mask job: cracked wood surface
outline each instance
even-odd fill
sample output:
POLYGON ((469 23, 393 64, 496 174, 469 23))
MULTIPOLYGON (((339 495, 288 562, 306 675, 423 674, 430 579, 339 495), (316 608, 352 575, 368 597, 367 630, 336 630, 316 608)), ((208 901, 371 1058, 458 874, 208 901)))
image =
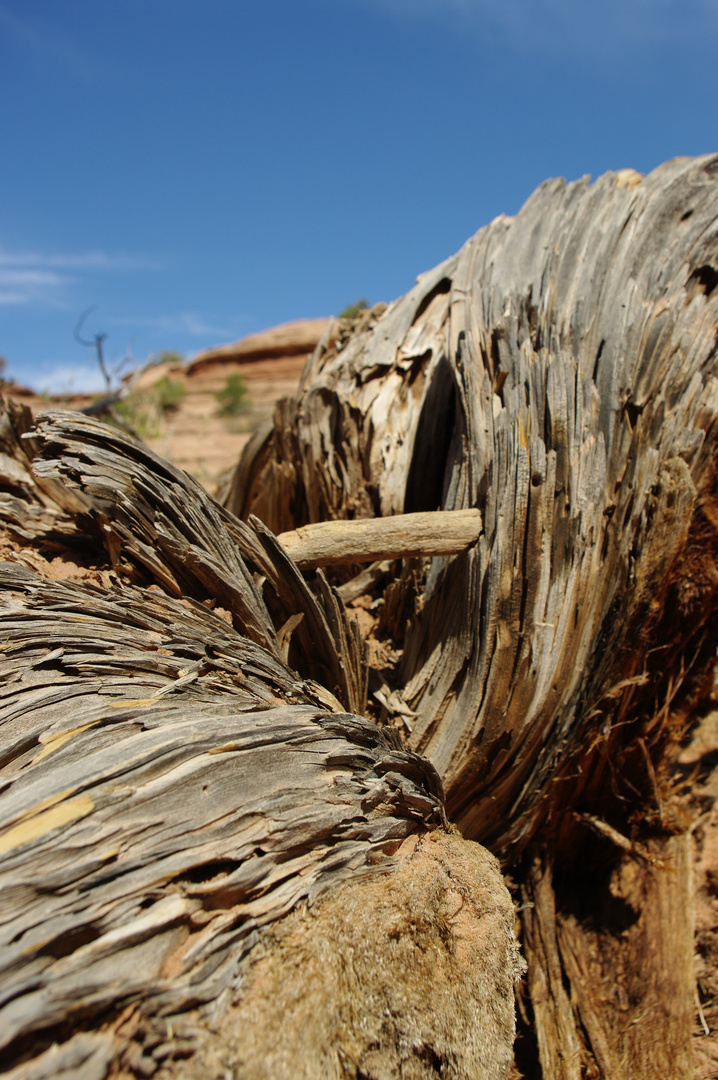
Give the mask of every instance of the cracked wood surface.
MULTIPOLYGON (((670 161, 645 177, 628 170, 568 184, 559 178, 542 184, 514 218, 498 217, 385 311, 366 312, 354 335, 319 346, 305 370, 297 397, 277 405, 274 428, 257 435, 225 492, 226 505, 242 516, 259 512, 270 527, 283 531, 330 519, 387 518, 403 513, 477 508, 484 530, 465 552, 394 570, 394 581, 369 586, 370 603, 381 605, 395 663, 377 673, 386 717, 391 693, 403 704, 407 744, 430 758, 443 780, 449 815, 466 835, 488 844, 529 891, 534 845, 540 844, 554 885, 537 883, 543 912, 533 929, 544 935, 529 954, 530 1004, 524 1016, 540 1058, 526 1066, 548 1078, 586 1074, 649 1079, 663 1058, 679 1077, 688 1077, 695 978, 684 961, 692 916, 682 883, 652 867, 621 916, 641 932, 622 934, 613 891, 620 860, 667 846, 688 827, 668 781, 668 751, 712 692, 718 626, 718 155, 670 161), (587 942, 622 966, 633 993, 626 1023, 639 1025, 663 994, 675 999, 650 1028, 650 1054, 622 1025, 587 973, 587 942), (401 593, 400 618, 388 613, 401 593), (652 943, 638 958, 637 939, 652 943)), ((327 574, 352 596, 354 586, 338 570, 327 574)))
MULTIPOLYGON (((121 851, 112 832, 124 816, 169 875, 157 882, 146 865, 121 865, 120 909, 104 903, 84 937, 61 922, 76 892, 50 885, 60 936, 46 943, 36 921, 16 962, 5 1018, 18 1062, 42 1027, 51 1042, 54 993, 99 1029, 66 1037, 63 1061, 106 1065, 102 1009, 115 1009, 112 1034, 135 1042, 132 1070, 152 1072, 166 1050, 153 1025, 165 1008, 188 1014, 195 989, 204 1027, 218 1017, 216 987, 240 988, 244 921, 232 922, 235 905, 251 920, 263 903, 280 916, 327 879, 347 884, 354 863, 324 863, 323 846, 366 852, 362 874, 398 873, 392 846, 424 838, 444 813, 434 771, 411 751, 426 753, 446 786, 448 811, 467 836, 491 842, 538 905, 528 981, 543 1073, 580 1067, 608 1076, 617 1063, 632 1080, 655 1075, 655 1062, 670 1058, 684 1076, 693 983, 686 957, 691 935, 685 882, 663 869, 663 848, 680 871, 684 822, 665 789, 664 749, 704 697, 715 655, 718 603, 718 157, 671 161, 645 178, 626 171, 568 185, 552 180, 541 186, 515 219, 498 218, 387 310, 366 312, 350 335, 322 343, 307 366, 298 398, 278 405, 273 431, 259 432, 227 492, 227 510, 179 471, 104 425, 59 412, 41 420, 25 463, 18 441, 4 443, 10 501, 0 503, 0 516, 24 543, 103 543, 121 588, 110 591, 132 638, 93 625, 106 650, 76 638, 76 614, 92 615, 92 589, 76 585, 59 597, 17 568, 4 577, 7 617, 20 644, 8 661, 7 785, 0 794, 25 799, 4 830, 5 860, 18 858, 31 887, 10 896, 12 918, 46 901, 35 855, 85 866, 95 889, 112 880, 121 851), (383 672, 382 695, 409 719, 406 747, 362 719, 368 677, 360 637, 342 602, 361 581, 381 582, 392 571, 382 562, 364 579, 345 568, 303 574, 274 535, 328 519, 371 519, 437 510, 478 510, 484 529, 465 552, 405 565, 385 591, 400 662, 383 672), (267 785, 257 857, 275 859, 264 886, 242 876, 251 855, 225 863, 217 852, 227 838, 242 843, 242 802, 234 788, 204 825, 217 839, 206 875, 186 814, 204 783, 227 754, 246 765, 248 795, 267 785), (651 1054, 614 1022, 588 976, 591 949, 626 968, 634 1020, 669 991, 674 997, 664 1025, 653 1025, 651 1054), (261 780, 275 760, 260 736, 256 773, 241 747, 264 722, 278 727, 277 768, 287 787, 261 780), (147 966, 146 992, 133 983, 133 963, 107 965, 104 947, 123 955, 128 940, 147 966), (131 750, 141 772, 141 800, 122 804, 124 753, 131 750), (137 613, 127 580, 133 581, 139 605, 169 629, 159 646, 137 613), (621 868, 643 850, 654 853, 632 893, 621 868), (122 1036, 118 1011, 145 1001, 151 1020, 123 1020, 136 1034, 122 1036), (623 890, 630 933, 616 932, 615 887, 623 890), (190 616, 206 627, 204 655, 188 642, 190 616), (213 655, 215 630, 245 644, 213 655), (141 899, 121 892, 134 873, 148 886, 141 899), (80 989, 78 955, 101 974, 80 989), (290 838, 290 854, 270 847, 276 831, 290 838), (41 595, 24 644, 25 609, 41 595), (39 492, 22 494, 28 464, 39 492), (228 624, 206 611, 215 602, 229 616, 228 624), (543 870, 531 876, 538 836, 543 870), (172 831, 175 820, 187 823, 183 841, 172 831), (103 866, 91 861, 94 848, 109 855, 103 866)), ((458 1061, 434 1028, 432 1058, 446 1070, 458 1061)), ((394 1049, 422 1044, 392 1012, 394 1049)), ((43 1061, 31 1075, 48 1075, 56 1050, 38 1043, 43 1061)), ((428 921, 444 927, 448 885, 428 921)))
POLYGON ((190 596, 218 604, 230 614, 234 628, 279 657, 283 656, 276 632, 300 611, 305 615, 292 634, 290 662, 332 693, 350 711, 363 712, 367 694, 361 642, 356 627, 320 573, 316 596, 268 529, 258 519, 248 525, 232 516, 207 493, 199 483, 128 436, 93 419, 59 411, 42 416, 36 429, 37 452, 32 468, 39 481, 57 485, 58 499, 71 510, 79 503, 84 509, 83 517, 102 540, 114 566, 141 582, 153 582, 173 596, 190 596))
POLYGON ((262 930, 305 899, 313 901, 338 880, 386 861, 405 837, 443 821, 441 785, 431 765, 393 745, 367 719, 324 709, 310 687, 279 661, 200 605, 129 587, 116 594, 73 582, 49 582, 22 567, 0 565, 2 767, 0 771, 0 984, 0 1046, 7 1062, 34 1036, 38 1050, 59 1037, 66 1026, 87 1028, 92 1019, 139 999, 151 1015, 175 1015, 199 1004, 214 1002, 241 981, 243 963, 262 930))
POLYGON ((406 512, 478 508, 484 531, 465 553, 432 561, 417 614, 407 631, 395 680, 416 716, 409 744, 432 759, 444 781, 451 813, 466 833, 507 851, 527 843, 559 772, 602 725, 609 732, 626 701, 656 695, 656 678, 607 699, 606 689, 640 672, 666 601, 674 605, 683 641, 716 610, 714 570, 687 566, 682 596, 666 594, 694 535, 706 529, 715 548, 714 494, 718 405, 718 157, 673 160, 644 177, 629 171, 576 181, 549 180, 538 188, 515 218, 498 217, 379 316, 366 313, 364 328, 339 348, 319 347, 304 373, 297 398, 277 406, 274 433, 265 432, 245 457, 226 499, 235 513, 261 513, 269 526, 295 527, 328 519, 389 517, 406 512))
POLYGON ((319 573, 312 592, 296 566, 262 522, 237 522, 188 477, 123 435, 79 414, 57 413, 39 421, 23 473, 22 416, 8 414, 6 475, 15 487, 15 505, 4 513, 11 533, 22 508, 44 504, 35 478, 54 494, 54 509, 17 537, 26 545, 0 565, 0 1052, 12 1080, 68 1077, 99 1080, 109 1075, 224 1076, 226 1055, 245 1061, 242 1075, 346 1077, 351 1054, 380 1054, 386 1074, 400 1076, 409 1057, 419 1078, 432 1075, 423 1047, 450 1057, 450 1075, 506 1076, 514 1033, 513 982, 520 972, 511 901, 492 855, 448 833, 441 783, 432 765, 337 700, 360 702, 366 686, 358 635, 339 597, 319 573), (356 1023, 335 1024, 336 1012, 358 998, 352 981, 330 992, 309 964, 299 986, 315 1001, 313 1025, 283 1013, 287 1049, 276 1059, 277 1039, 265 1014, 272 1007, 252 973, 261 957, 284 987, 296 986, 298 959, 278 930, 291 913, 305 949, 324 950, 339 923, 335 906, 354 911, 350 932, 359 952, 381 957, 362 977, 362 1025, 371 1020, 383 1044, 360 1045, 356 1023), (100 567, 102 584, 50 579, 20 564, 28 544, 61 543, 63 538, 100 567), (407 896, 414 907, 428 954, 447 964, 443 998, 425 1001, 422 952, 394 949, 394 931, 407 896), (413 984, 422 1006, 387 1023, 385 1002, 401 1003, 413 984), (470 890, 472 915, 453 926, 458 900, 470 890))

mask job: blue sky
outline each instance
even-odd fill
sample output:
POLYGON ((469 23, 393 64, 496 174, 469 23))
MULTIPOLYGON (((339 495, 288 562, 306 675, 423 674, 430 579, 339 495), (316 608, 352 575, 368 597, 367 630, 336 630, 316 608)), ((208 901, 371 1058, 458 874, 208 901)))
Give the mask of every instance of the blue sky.
POLYGON ((100 388, 92 355, 72 338, 77 318, 94 304, 83 333, 105 332, 107 356, 117 362, 129 351, 139 363, 163 348, 192 353, 286 320, 332 314, 359 297, 389 301, 410 288, 418 274, 451 254, 474 232, 501 212, 513 214, 547 176, 578 177, 630 166, 645 173, 670 157, 718 151, 718 0, 0 0, 0 352, 17 382, 59 391, 100 388))

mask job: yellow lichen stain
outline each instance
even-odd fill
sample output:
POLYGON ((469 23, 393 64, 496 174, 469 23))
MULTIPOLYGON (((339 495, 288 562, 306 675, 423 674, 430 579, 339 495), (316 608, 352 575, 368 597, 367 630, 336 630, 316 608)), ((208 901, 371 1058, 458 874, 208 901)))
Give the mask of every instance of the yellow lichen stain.
POLYGON ((75 787, 71 787, 53 795, 49 796, 33 806, 17 815, 12 816, 4 823, 6 827, 24 820, 54 806, 74 793, 78 789, 75 787))
POLYGON ((641 182, 643 178, 643 174, 639 173, 631 168, 624 168, 615 172, 617 186, 620 190, 622 188, 629 189, 638 186, 641 182))
POLYGON ((125 699, 115 702, 109 703, 109 708, 115 709, 130 708, 141 708, 160 704, 161 700, 156 697, 141 699, 125 699))
POLYGON ((32 760, 30 764, 34 765, 45 757, 61 747, 65 743, 78 734, 98 724, 100 720, 95 720, 79 726, 75 728, 40 736, 40 743, 43 744, 43 748, 32 760))
POLYGON ((6 853, 22 845, 33 841, 51 831, 69 824, 86 816, 93 810, 95 805, 90 795, 86 793, 77 798, 57 804, 50 809, 33 813, 47 803, 41 803, 27 812, 26 819, 8 830, 0 838, 0 854, 6 853))

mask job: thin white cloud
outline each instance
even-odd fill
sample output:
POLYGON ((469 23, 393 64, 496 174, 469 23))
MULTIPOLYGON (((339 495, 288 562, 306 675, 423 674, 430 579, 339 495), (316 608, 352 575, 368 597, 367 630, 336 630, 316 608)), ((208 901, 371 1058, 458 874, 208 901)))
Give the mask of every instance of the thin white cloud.
POLYGON ((668 44, 674 46, 687 45, 693 49, 705 47, 718 42, 718 0, 363 0, 394 19, 404 21, 430 20, 450 31, 458 31, 485 46, 500 48, 509 53, 532 56, 537 64, 543 57, 558 56, 578 61, 588 57, 609 60, 633 51, 668 44))
POLYGON ((10 252, 0 247, 0 266, 18 267, 33 266, 42 266, 63 269, 102 269, 111 271, 150 270, 161 269, 162 265, 142 256, 138 257, 120 253, 111 255, 97 250, 83 253, 55 254, 32 252, 10 252))
POLYGON ((23 251, 11 251, 0 247, 0 306, 33 305, 45 307, 64 308, 71 306, 71 287, 82 279, 80 275, 94 272, 119 273, 160 269, 160 265, 142 257, 96 251, 73 253, 46 253, 23 251))
POLYGON ((32 382, 33 386, 39 387, 41 393, 60 394, 98 394, 105 391, 106 385, 97 364, 65 362, 59 362, 53 365, 45 366, 33 374, 32 382))
POLYGON ((37 268, 7 267, 0 262, 0 306, 10 306, 36 304, 48 307, 65 307, 62 296, 64 287, 73 280, 69 276, 59 274, 54 271, 37 268))
POLYGON ((231 338, 235 331, 209 321, 202 316, 194 312, 181 312, 173 315, 147 316, 132 317, 124 316, 108 319, 110 324, 147 329, 158 335, 171 335, 186 334, 191 336, 203 338, 210 337, 231 338))
POLYGON ((83 52, 57 23, 44 20, 34 15, 29 18, 25 12, 20 16, 6 4, 0 4, 0 26, 6 38, 18 51, 37 57, 44 62, 51 61, 58 68, 75 78, 87 83, 94 83, 104 74, 96 58, 83 52))

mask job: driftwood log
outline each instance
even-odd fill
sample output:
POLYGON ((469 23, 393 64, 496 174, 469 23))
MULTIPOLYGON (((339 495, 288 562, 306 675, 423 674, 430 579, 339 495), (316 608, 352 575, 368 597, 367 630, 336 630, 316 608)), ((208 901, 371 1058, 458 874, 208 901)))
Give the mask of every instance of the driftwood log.
POLYGON ((477 509, 409 514, 377 519, 334 520, 307 526, 294 531, 279 534, 278 539, 300 569, 311 567, 352 564, 415 557, 456 554, 469 548, 481 534, 481 515, 477 509))
MULTIPOLYGON (((273 426, 257 433, 221 498, 240 518, 255 515, 281 534, 323 521, 386 518, 401 514, 478 510, 483 524, 476 544, 453 556, 375 566, 362 585, 383 609, 384 663, 368 679, 378 719, 391 723, 390 699, 408 746, 431 759, 444 783, 448 814, 464 835, 494 849, 521 892, 528 973, 517 1059, 530 1076, 539 1066, 545 1079, 692 1077, 690 1039, 694 1010, 688 823, 669 781, 671 750, 712 686, 718 624, 718 156, 671 161, 644 178, 630 170, 569 184, 557 179, 543 184, 514 219, 499 217, 384 312, 366 313, 353 335, 319 346, 305 370, 297 397, 278 404, 273 426)), ((328 580, 354 598, 358 565, 327 570, 328 580)))

